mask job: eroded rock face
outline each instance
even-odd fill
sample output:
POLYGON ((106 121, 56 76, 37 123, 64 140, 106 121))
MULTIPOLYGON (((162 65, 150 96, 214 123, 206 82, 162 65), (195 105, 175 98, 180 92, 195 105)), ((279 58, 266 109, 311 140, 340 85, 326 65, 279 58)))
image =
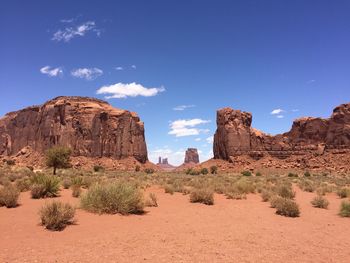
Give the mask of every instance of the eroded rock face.
POLYGON ((184 163, 195 163, 195 164, 199 163, 199 157, 198 152, 196 148, 189 148, 186 150, 184 163))
POLYGON ((293 123, 292 129, 286 133, 272 136, 259 131, 251 127, 252 119, 252 114, 229 108, 224 108, 217 111, 217 129, 214 138, 214 158, 218 159, 229 160, 237 156, 247 155, 255 159, 259 159, 265 156, 276 157, 280 159, 284 159, 293 156, 303 155, 312 153, 316 155, 322 155, 325 151, 333 149, 350 149, 350 103, 340 105, 333 110, 333 113, 329 119, 315 118, 310 117, 297 119, 293 123))
POLYGON ((136 113, 114 108, 106 102, 98 99, 82 97, 58 97, 49 101, 42 105, 30 107, 14 112, 10 112, 0 119, 0 155, 5 155, 10 156, 16 154, 23 148, 28 146, 35 151, 42 152, 55 145, 63 145, 71 148, 74 156, 99 157, 110 157, 118 159, 129 157, 133 157, 143 163, 147 161, 147 151, 144 133, 144 124, 140 120, 136 113))

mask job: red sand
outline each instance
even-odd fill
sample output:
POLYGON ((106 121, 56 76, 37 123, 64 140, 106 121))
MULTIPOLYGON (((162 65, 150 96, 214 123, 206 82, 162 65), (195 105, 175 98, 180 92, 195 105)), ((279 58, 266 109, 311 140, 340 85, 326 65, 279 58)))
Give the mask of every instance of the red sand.
MULTIPOLYGON (((21 194, 20 200, 21 206, 13 209, 0 208, 0 262, 165 262, 338 262, 350 262, 350 219, 337 216, 340 200, 333 194, 327 196, 331 207, 327 210, 313 208, 309 202, 316 194, 297 191, 296 199, 301 208, 301 218, 288 218, 276 215, 275 210, 269 207, 269 203, 263 203, 258 195, 249 195, 247 200, 227 200, 223 195, 215 195, 215 206, 189 203, 188 196, 163 194, 163 190, 153 188, 150 190, 158 195, 159 208, 147 208, 148 214, 127 216, 113 215, 97 215, 78 210, 76 215, 77 225, 68 226, 63 232, 51 232, 39 225, 38 210, 42 204, 51 200, 31 200, 28 192, 21 194)), ((78 205, 78 199, 72 198, 70 190, 63 190, 61 198, 55 198, 78 205)))

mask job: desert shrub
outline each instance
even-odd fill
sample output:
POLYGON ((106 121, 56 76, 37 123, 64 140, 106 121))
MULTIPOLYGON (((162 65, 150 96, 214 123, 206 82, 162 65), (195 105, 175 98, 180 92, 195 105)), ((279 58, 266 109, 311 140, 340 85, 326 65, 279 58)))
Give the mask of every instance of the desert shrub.
POLYGON ((54 201, 46 204, 40 209, 39 213, 41 221, 41 224, 46 227, 46 229, 57 231, 63 230, 66 226, 73 223, 74 221, 75 209, 68 203, 63 203, 58 201, 54 201))
POLYGON ((327 199, 320 195, 316 195, 318 196, 314 197, 312 201, 311 202, 311 203, 314 207, 319 208, 327 209, 329 204, 329 201, 327 199))
POLYGON ((154 169, 152 168, 147 168, 143 171, 147 174, 153 174, 154 173, 154 169))
POLYGON ((267 191, 268 190, 263 190, 261 193, 261 197, 263 202, 265 202, 269 201, 272 195, 271 192, 267 191))
POLYGON ((171 185, 165 185, 164 189, 165 193, 168 193, 172 195, 173 193, 174 195, 174 187, 171 185))
POLYGON ((0 206, 5 206, 8 208, 12 208, 17 206, 18 205, 18 201, 19 195, 20 193, 16 187, 10 184, 2 188, 0 188, 0 206))
POLYGON ((93 168, 94 172, 103 172, 105 170, 103 166, 99 165, 94 165, 93 168))
POLYGON ((269 200, 270 202, 270 206, 273 208, 275 208, 283 202, 283 198, 277 195, 272 195, 274 196, 271 196, 269 200))
POLYGON ((141 169, 140 165, 136 165, 135 168, 135 172, 139 172, 141 169))
POLYGON ((57 177, 43 174, 38 174, 32 177, 31 178, 31 184, 32 184, 31 188, 31 192, 32 198, 36 199, 38 198, 53 197, 58 196, 59 189, 60 185, 60 181, 57 177))
POLYGON ((253 174, 249 171, 243 171, 240 173, 244 176, 250 176, 253 174))
POLYGON ((297 203, 290 199, 284 198, 283 198, 277 203, 276 208, 276 214, 277 214, 288 217, 298 217, 300 214, 299 207, 297 203))
POLYGON ((74 185, 78 186, 82 186, 84 182, 84 181, 83 177, 79 176, 74 176, 76 177, 71 178, 71 183, 72 187, 74 185))
POLYGON ((276 193, 280 196, 284 198, 294 199, 293 198, 295 197, 295 193, 292 189, 290 185, 285 184, 281 184, 276 186, 276 193))
POLYGON ((69 148, 61 146, 56 146, 51 148, 46 151, 46 165, 53 168, 53 172, 54 176, 56 173, 56 169, 59 168, 66 168, 70 167, 70 159, 71 151, 69 148))
POLYGON ((341 198, 345 198, 349 196, 350 196, 350 189, 348 188, 342 188, 337 191, 337 195, 341 198))
POLYGON ((258 171, 259 172, 256 172, 255 176, 259 176, 258 177, 262 176, 262 173, 258 171))
POLYGON ((73 185, 71 186, 72 192, 72 196, 76 198, 80 196, 81 194, 81 189, 80 185, 73 185))
POLYGON ((157 198, 155 194, 153 193, 149 193, 148 199, 146 199, 145 204, 145 206, 150 207, 158 207, 157 198))
POLYGON ((8 177, 0 177, 0 185, 7 186, 5 185, 11 184, 11 182, 8 177))
POLYGON ((192 169, 191 170, 189 174, 192 175, 200 175, 201 171, 200 170, 192 169))
POLYGON ((237 191, 243 193, 247 194, 250 193, 254 193, 255 191, 255 186, 253 182, 247 178, 243 178, 245 177, 241 178, 237 181, 234 183, 233 187, 237 189, 237 191))
POLYGON ((24 192, 30 190, 30 179, 28 178, 22 178, 16 181, 16 185, 17 189, 21 192, 24 192))
POLYGON ((65 177, 62 181, 62 185, 64 189, 69 189, 69 188, 72 184, 72 183, 71 179, 66 177, 66 179, 65 177))
POLYGON ((348 201, 342 201, 340 208, 339 216, 340 215, 342 217, 350 217, 350 202, 348 201))
POLYGON ((11 159, 7 159, 9 160, 6 160, 6 164, 10 166, 11 166, 15 165, 15 160, 11 159))
POLYGON ((290 172, 289 174, 288 172, 288 177, 294 178, 299 176, 298 175, 294 173, 290 172))
POLYGON ((208 169, 206 168, 202 168, 200 172, 200 173, 204 175, 208 174, 208 169))
POLYGON ((213 205, 214 203, 214 191, 208 188, 196 188, 191 191, 190 198, 190 202, 194 203, 199 202, 197 203, 202 203, 208 205, 213 205))
POLYGON ((98 213, 104 213, 113 214, 118 213, 123 214, 138 213, 142 213, 144 207, 143 196, 140 190, 133 184, 126 182, 114 182, 109 184, 96 184, 90 187, 86 193, 82 195, 81 200, 81 207, 86 210, 91 212, 98 213))
POLYGON ((188 168, 185 170, 185 174, 189 175, 191 173, 192 169, 193 168, 188 168))
POLYGON ((315 187, 312 181, 310 180, 301 180, 298 185, 300 189, 306 192, 314 192, 315 188, 315 187))
POLYGON ((310 177, 311 175, 309 171, 307 171, 304 173, 304 177, 310 177))
POLYGON ((245 199, 247 198, 245 193, 238 191, 230 190, 232 191, 229 191, 225 192, 225 197, 226 195, 227 199, 231 199, 240 200, 245 199))
POLYGON ((213 174, 217 174, 218 168, 218 167, 214 165, 215 166, 211 166, 210 169, 210 173, 213 174))

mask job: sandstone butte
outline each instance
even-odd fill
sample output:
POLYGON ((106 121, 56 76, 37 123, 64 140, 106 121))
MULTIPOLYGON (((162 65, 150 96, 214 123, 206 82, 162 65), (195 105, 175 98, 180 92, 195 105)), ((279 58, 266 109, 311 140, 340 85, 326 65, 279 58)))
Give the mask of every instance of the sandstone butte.
POLYGON ((81 97, 69 97, 61 96, 48 101, 42 105, 29 107, 18 111, 8 113, 0 119, 0 155, 5 156, 27 156, 33 153, 42 153, 49 148, 55 145, 63 145, 71 148, 74 156, 79 156, 93 158, 97 158, 105 157, 118 160, 126 158, 133 158, 141 163, 147 163, 147 150, 144 133, 144 124, 140 120, 136 113, 115 108, 108 103, 104 101, 93 98, 81 97))
POLYGON ((340 105, 334 109, 332 115, 328 119, 308 117, 297 119, 294 121, 290 131, 285 133, 273 136, 257 130, 251 127, 252 119, 252 114, 247 112, 236 110, 229 108, 224 108, 217 111, 217 129, 214 136, 214 143, 213 147, 214 159, 228 161, 238 167, 257 168, 258 166, 263 167, 273 167, 289 169, 292 168, 346 171, 350 171, 350 103, 340 105))
POLYGON ((188 148, 185 153, 185 156, 184 163, 191 163, 198 164, 199 162, 199 157, 198 152, 196 148, 188 148))

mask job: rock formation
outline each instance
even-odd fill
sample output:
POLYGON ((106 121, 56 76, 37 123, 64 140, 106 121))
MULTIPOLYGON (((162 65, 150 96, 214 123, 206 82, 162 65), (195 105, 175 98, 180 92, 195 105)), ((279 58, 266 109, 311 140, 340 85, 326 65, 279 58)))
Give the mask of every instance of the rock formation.
POLYGON ((121 159, 129 157, 133 157, 140 162, 145 163, 147 160, 147 151, 144 133, 144 124, 140 120, 136 113, 115 108, 106 102, 98 99, 83 97, 65 97, 61 96, 53 99, 39 106, 33 106, 14 112, 10 112, 0 119, 0 155, 7 156, 11 156, 16 154, 23 149, 30 149, 36 152, 42 153, 49 148, 55 145, 63 145, 71 148, 74 156, 97 157, 109 157, 117 159, 121 159))
POLYGON ((199 163, 199 157, 198 152, 196 148, 189 148, 186 150, 184 162, 185 164, 189 163, 193 163, 195 164, 199 163))
MULTIPOLYGON (((266 157, 273 157, 277 159, 285 159, 294 156, 304 156, 308 155, 317 156, 321 156, 326 152, 335 154, 348 152, 350 149, 350 103, 348 104, 343 104, 335 108, 331 117, 327 119, 307 117, 295 120, 290 131, 283 134, 272 136, 259 131, 251 127, 252 119, 251 113, 234 110, 230 108, 224 108, 217 111, 217 129, 214 138, 213 150, 215 159, 229 160, 233 163, 236 156, 249 156, 256 160, 266 157)), ((309 161, 299 159, 303 162, 309 161)))

